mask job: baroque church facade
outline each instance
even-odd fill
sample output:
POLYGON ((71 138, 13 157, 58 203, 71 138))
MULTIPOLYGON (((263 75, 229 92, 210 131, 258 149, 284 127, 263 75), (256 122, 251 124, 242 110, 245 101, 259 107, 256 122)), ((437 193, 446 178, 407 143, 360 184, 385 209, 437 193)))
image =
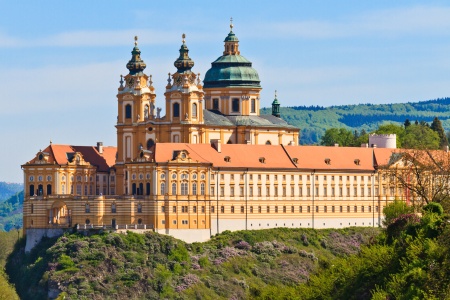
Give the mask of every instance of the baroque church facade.
POLYGON ((190 57, 184 34, 179 56, 174 63, 176 71, 169 75, 165 89, 165 116, 161 115, 162 108, 156 107, 156 91, 151 78, 143 72, 146 68, 136 39, 131 58, 126 66, 129 73, 121 78, 117 96, 117 147, 98 146, 80 146, 51 144, 23 165, 25 190, 23 225, 26 233, 37 229, 52 230, 76 226, 83 229, 103 227, 118 230, 150 230, 175 236, 189 242, 203 241, 224 230, 258 229, 278 227, 301 227, 318 228, 356 226, 380 226, 383 207, 395 198, 404 198, 404 192, 394 180, 382 175, 382 167, 386 165, 395 149, 298 146, 299 129, 288 124, 280 118, 280 104, 276 97, 272 104, 272 115, 260 115, 260 79, 251 62, 240 54, 239 42, 232 28, 224 41, 224 53, 214 61, 202 80, 193 70, 194 62, 190 57))

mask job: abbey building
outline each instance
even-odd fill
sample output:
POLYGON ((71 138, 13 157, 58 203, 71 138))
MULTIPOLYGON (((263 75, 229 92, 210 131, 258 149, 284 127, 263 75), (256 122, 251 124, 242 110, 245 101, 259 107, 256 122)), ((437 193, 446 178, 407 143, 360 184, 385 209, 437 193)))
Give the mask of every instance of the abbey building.
POLYGON ((22 166, 25 181, 24 228, 28 232, 38 229, 50 230, 77 226, 82 229, 103 227, 118 230, 150 230, 175 236, 189 242, 206 240, 211 236, 225 230, 259 229, 278 227, 315 227, 378 226, 381 220, 382 208, 395 197, 404 197, 404 193, 395 181, 381 175, 382 167, 388 164, 394 149, 384 148, 358 148, 298 146, 299 129, 288 124, 280 118, 280 104, 275 96, 271 115, 260 115, 260 79, 251 62, 239 53, 239 40, 231 29, 224 41, 224 51, 202 78, 194 70, 194 61, 190 58, 184 35, 178 58, 174 62, 175 72, 169 75, 164 93, 165 113, 157 105, 157 95, 162 96, 153 85, 152 78, 144 73, 146 66, 136 40, 130 61, 126 65, 129 74, 121 77, 117 95, 117 147, 108 147, 99 142, 96 146, 59 145, 51 144, 22 166))

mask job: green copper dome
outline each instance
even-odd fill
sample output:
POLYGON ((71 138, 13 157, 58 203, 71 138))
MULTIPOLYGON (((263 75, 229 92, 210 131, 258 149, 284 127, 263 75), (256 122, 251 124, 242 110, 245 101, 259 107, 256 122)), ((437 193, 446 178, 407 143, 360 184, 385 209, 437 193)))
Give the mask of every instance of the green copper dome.
POLYGON ((238 39, 231 30, 225 40, 225 48, 224 55, 215 60, 212 64, 212 67, 206 72, 204 80, 204 88, 241 87, 255 87, 260 88, 260 80, 257 71, 252 67, 252 63, 244 57, 239 54, 238 45, 238 39))
POLYGON ((135 36, 135 46, 132 51, 132 57, 126 66, 129 71, 129 74, 134 75, 138 74, 142 74, 146 66, 145 62, 141 59, 140 55, 141 53, 138 47, 137 46, 137 42, 138 38, 139 37, 135 36))

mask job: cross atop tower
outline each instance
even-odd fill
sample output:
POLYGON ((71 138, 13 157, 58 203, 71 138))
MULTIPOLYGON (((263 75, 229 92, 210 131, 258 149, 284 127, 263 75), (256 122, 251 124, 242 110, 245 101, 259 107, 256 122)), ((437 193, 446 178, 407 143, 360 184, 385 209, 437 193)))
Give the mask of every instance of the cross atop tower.
POLYGON ((232 30, 234 26, 233 25, 233 19, 231 16, 230 21, 230 30, 232 30))
POLYGON ((134 43, 136 47, 138 43, 138 41, 137 43, 138 39, 138 36, 136 36, 134 38, 135 42, 134 43))

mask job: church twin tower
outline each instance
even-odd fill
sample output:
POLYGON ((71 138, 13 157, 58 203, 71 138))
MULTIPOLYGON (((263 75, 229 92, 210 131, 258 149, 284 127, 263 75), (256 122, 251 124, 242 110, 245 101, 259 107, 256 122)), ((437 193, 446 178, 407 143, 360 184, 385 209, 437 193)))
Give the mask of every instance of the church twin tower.
POLYGON ((125 77, 121 76, 120 85, 118 89, 117 150, 117 167, 146 157, 155 143, 179 143, 202 144, 215 142, 237 144, 297 144, 299 129, 289 125, 279 118, 279 102, 275 99, 273 103, 273 115, 259 115, 261 86, 259 77, 251 62, 240 55, 238 39, 232 31, 234 25, 230 24, 230 33, 225 38, 223 55, 214 61, 211 68, 206 72, 202 85, 200 75, 193 72, 194 61, 190 57, 184 33, 179 58, 173 63, 177 70, 173 75, 169 73, 165 93, 165 116, 161 115, 161 108, 156 108, 156 95, 151 76, 145 74, 146 63, 141 59, 141 52, 138 46, 136 37, 131 59, 126 66, 129 72, 125 77))

